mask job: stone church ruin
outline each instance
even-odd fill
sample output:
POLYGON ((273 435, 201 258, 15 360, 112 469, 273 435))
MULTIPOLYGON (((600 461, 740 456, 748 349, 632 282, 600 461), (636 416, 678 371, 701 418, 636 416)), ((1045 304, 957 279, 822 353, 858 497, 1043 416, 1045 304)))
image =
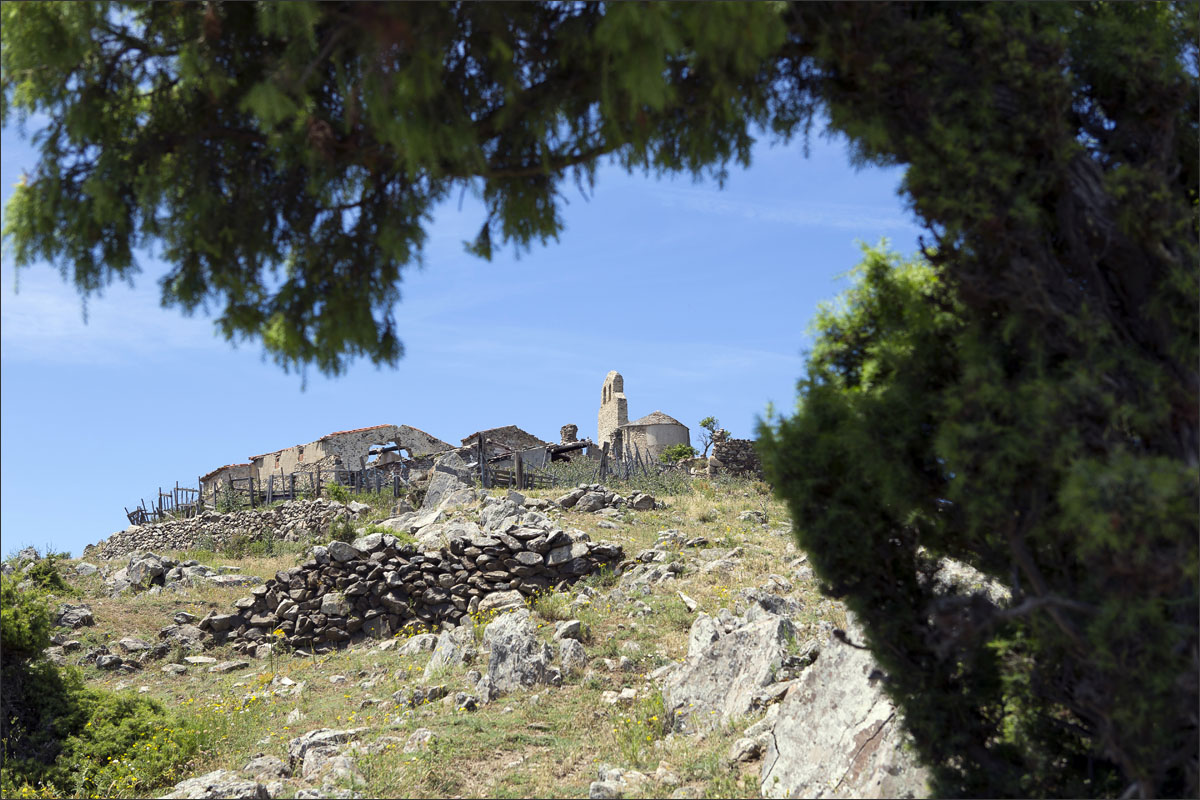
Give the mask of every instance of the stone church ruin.
POLYGON ((625 394, 623 377, 617 371, 610 371, 604 380, 598 419, 597 441, 602 445, 609 444, 609 452, 620 458, 628 454, 637 454, 652 461, 657 461, 660 454, 669 447, 679 444, 691 445, 689 429, 677 420, 661 411, 657 411, 631 422, 628 418, 628 402, 625 394))

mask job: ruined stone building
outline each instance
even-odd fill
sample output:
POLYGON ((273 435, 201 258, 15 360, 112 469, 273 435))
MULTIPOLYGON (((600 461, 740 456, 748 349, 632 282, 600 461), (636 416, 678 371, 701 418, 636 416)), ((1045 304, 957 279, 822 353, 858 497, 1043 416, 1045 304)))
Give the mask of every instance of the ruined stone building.
POLYGON ((358 470, 400 460, 406 452, 408 458, 418 458, 435 453, 450 450, 453 446, 425 432, 407 425, 379 425, 370 427, 332 433, 312 442, 254 456, 250 460, 250 474, 257 481, 264 481, 271 475, 283 476, 313 468, 358 470))
POLYGON ((240 464, 232 464, 220 467, 200 477, 201 499, 205 504, 212 504, 216 502, 218 488, 223 485, 228 485, 231 479, 244 479, 251 476, 251 463, 242 463, 240 464))
POLYGON ((610 371, 605 378, 602 388, 602 396, 598 419, 598 445, 602 447, 607 441, 610 453, 638 453, 644 458, 657 459, 666 448, 678 444, 690 444, 690 430, 677 420, 658 410, 632 422, 628 421, 628 405, 624 389, 623 377, 617 371, 610 371))
POLYGON ((475 447, 481 438, 488 442, 488 457, 508 451, 519 451, 541 447, 545 447, 548 443, 516 426, 511 425, 475 432, 461 440, 461 447, 475 447))

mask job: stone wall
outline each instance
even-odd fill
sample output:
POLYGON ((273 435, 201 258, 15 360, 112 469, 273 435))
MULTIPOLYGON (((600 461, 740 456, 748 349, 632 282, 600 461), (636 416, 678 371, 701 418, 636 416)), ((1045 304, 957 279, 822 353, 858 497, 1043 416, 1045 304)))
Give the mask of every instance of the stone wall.
POLYGON ((746 439, 725 439, 721 441, 714 441, 712 449, 712 456, 718 463, 714 465, 711 459, 709 464, 731 474, 762 479, 763 475, 761 462, 754 448, 754 441, 746 439))
POLYGON ((109 559, 122 557, 134 552, 196 549, 202 546, 220 547, 238 534, 248 535, 254 539, 276 538, 291 541, 326 536, 332 523, 342 517, 355 518, 356 514, 350 507, 337 502, 319 499, 289 501, 270 509, 240 511, 228 514, 207 513, 196 517, 143 526, 132 526, 84 549, 82 557, 109 559))
POLYGON ((384 638, 414 622, 435 630, 444 623, 459 624, 474 610, 523 606, 524 599, 559 583, 571 583, 604 565, 616 566, 625 556, 618 545, 587 541, 558 530, 519 526, 507 532, 473 533, 453 539, 439 551, 420 553, 414 545, 402 545, 390 534, 370 534, 350 544, 338 541, 313 548, 312 558, 303 565, 276 573, 274 578, 251 590, 251 597, 236 602, 234 614, 211 614, 198 624, 220 641, 232 640, 236 649, 262 657, 282 639, 293 650, 320 651, 360 637, 384 638))

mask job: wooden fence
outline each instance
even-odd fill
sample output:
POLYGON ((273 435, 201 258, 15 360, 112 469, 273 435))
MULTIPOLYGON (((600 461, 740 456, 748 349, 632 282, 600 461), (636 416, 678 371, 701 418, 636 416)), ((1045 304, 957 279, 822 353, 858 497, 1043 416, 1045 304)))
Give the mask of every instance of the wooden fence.
POLYGON ((162 486, 158 488, 156 500, 147 505, 145 498, 140 500, 139 505, 132 510, 124 508, 126 515, 131 524, 141 525, 173 518, 181 519, 195 516, 203 511, 200 490, 181 486, 177 482, 172 490, 163 492, 162 486))
POLYGON ((328 482, 344 486, 353 494, 391 490, 394 497, 399 497, 407 483, 404 470, 385 470, 372 467, 359 470, 335 469, 315 467, 310 470, 294 472, 288 475, 270 475, 266 480, 251 478, 227 478, 216 487, 210 503, 204 501, 200 490, 176 485, 170 492, 159 489, 156 501, 149 504, 143 499, 135 509, 124 509, 130 524, 141 525, 193 517, 205 511, 217 510, 219 504, 231 508, 254 508, 278 501, 321 497, 328 482))

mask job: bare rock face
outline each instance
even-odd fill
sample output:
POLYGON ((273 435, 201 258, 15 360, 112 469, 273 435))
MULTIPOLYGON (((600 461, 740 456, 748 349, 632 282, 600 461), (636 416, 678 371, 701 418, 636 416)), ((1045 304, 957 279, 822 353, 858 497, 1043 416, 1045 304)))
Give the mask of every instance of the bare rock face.
MULTIPOLYGON (((764 757, 761 776, 761 790, 763 797, 907 798, 928 796, 928 772, 916 762, 914 755, 903 748, 903 735, 897 710, 870 677, 876 667, 868 651, 852 647, 831 635, 814 664, 808 668, 783 699, 764 757)), ((850 640, 862 642, 862 633, 851 624, 848 630, 850 640)))
POLYGON ((685 664, 668 678, 663 688, 667 708, 683 720, 686 727, 692 729, 706 728, 750 712, 756 703, 756 696, 766 687, 774 683, 786 653, 787 642, 795 636, 795 630, 790 621, 780 616, 768 614, 725 633, 709 615, 700 615, 693 624, 689 639, 689 651, 685 664))
POLYGON ((553 652, 549 646, 539 641, 528 610, 520 609, 502 615, 488 625, 484 634, 484 643, 491 648, 488 674, 498 691, 511 691, 551 681, 550 664, 553 658, 553 652))
POLYGON ((256 781, 247 779, 235 772, 227 770, 218 770, 182 782, 176 785, 171 793, 165 796, 165 800, 216 800, 220 798, 228 798, 232 800, 269 800, 270 794, 265 785, 256 781))

